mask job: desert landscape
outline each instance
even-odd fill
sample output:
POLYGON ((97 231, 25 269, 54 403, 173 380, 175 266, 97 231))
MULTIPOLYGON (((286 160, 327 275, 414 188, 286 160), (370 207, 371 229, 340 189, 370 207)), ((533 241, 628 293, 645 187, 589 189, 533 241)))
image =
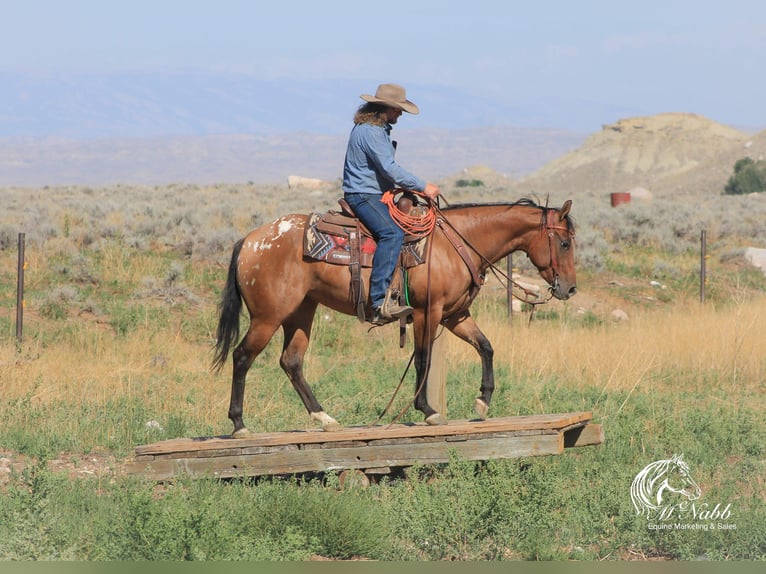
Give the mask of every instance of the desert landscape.
MULTIPOLYGON (((490 275, 471 311, 494 346, 498 387, 490 417, 588 410, 607 432, 604 444, 560 456, 416 467, 358 490, 340 489, 336 475, 223 481, 187 479, 158 484, 121 473, 136 446, 170 438, 225 435, 231 430, 226 414, 231 371, 210 372, 219 300, 233 244, 248 231, 286 213, 334 210, 342 193, 333 172, 339 142, 308 137, 274 141, 227 137, 211 148, 199 141, 93 148, 52 143, 35 158, 32 145, 3 153, 3 161, 31 183, 0 186, 0 461, 0 556, 4 559, 89 560, 192 559, 310 560, 343 559, 408 560, 746 560, 766 557, 765 421, 766 341, 757 334, 766 317, 766 272, 753 255, 766 248, 766 193, 726 196, 723 191, 737 160, 766 158, 766 131, 750 134, 693 114, 673 113, 622 119, 588 135, 523 132, 401 133, 399 159, 437 176, 448 204, 506 202, 529 196, 555 207, 571 198, 576 229, 577 296, 507 315, 505 285, 490 275), (631 505, 630 482, 649 462, 684 453, 708 507, 731 505, 727 520, 694 519, 696 532, 652 530, 631 505), (23 338, 16 338, 18 233, 24 233, 26 252, 23 338), (264 183, 225 162, 258 151, 274 181, 264 183), (88 184, 56 184, 56 175, 86 170, 121 179, 88 184), (296 165, 298 147, 316 161, 296 165), (41 164, 55 164, 41 181, 35 174, 41 164)), ((318 312, 305 370, 325 404, 344 425, 369 425, 380 413, 407 363, 410 348, 400 349, 394 329, 369 332, 354 319, 323 309, 318 312)), ((245 409, 255 431, 303 430, 313 426, 279 366, 280 337, 276 337, 250 372, 245 409)), ((476 351, 453 337, 446 354, 449 416, 469 419, 479 377, 476 351)), ((544 290, 545 284, 522 254, 513 257, 514 277, 544 290)), ((405 422, 421 423, 404 391, 393 406, 406 411, 405 422)))

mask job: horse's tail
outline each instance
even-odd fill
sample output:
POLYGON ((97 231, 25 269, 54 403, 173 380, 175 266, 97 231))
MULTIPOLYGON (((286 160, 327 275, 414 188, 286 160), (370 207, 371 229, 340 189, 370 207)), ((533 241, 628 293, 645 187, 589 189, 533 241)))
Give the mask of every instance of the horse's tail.
POLYGON ((217 337, 212 367, 215 372, 221 371, 234 344, 239 340, 240 332, 240 315, 242 307, 242 300, 237 281, 237 262, 244 240, 240 239, 233 248, 227 279, 218 308, 219 312, 219 322, 217 328, 217 337))

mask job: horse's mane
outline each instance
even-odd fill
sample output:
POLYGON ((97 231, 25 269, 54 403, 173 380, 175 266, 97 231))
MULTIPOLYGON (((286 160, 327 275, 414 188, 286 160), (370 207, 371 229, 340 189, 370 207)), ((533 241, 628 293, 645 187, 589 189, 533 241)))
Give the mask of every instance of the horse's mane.
MULTIPOLYGON (((542 205, 537 201, 531 198, 525 197, 518 200, 511 202, 466 203, 454 204, 446 207, 441 210, 446 212, 454 210, 482 207, 505 207, 509 208, 518 207, 530 207, 542 210, 543 217, 542 221, 545 221, 544 217, 548 210, 552 208, 542 205)), ((568 214, 565 219, 567 227, 570 231, 574 232, 574 219, 568 214)))
POLYGON ((671 460, 660 460, 652 463, 646 467, 635 477, 631 486, 631 494, 634 506, 638 514, 659 508, 653 497, 655 493, 655 480, 660 476, 664 475, 668 470, 671 460))

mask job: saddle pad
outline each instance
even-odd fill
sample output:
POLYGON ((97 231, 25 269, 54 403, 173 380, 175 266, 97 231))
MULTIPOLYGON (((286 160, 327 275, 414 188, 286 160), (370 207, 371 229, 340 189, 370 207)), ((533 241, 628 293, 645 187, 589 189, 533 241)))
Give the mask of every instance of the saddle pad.
MULTIPOLYGON (((313 213, 309 216, 304 235, 304 257, 337 265, 349 265, 352 261, 348 233, 356 229, 352 227, 339 227, 331 232, 326 231, 327 226, 320 225, 321 229, 317 228, 324 214, 313 213)), ((423 237, 413 241, 404 241, 401 254, 402 263, 405 268, 409 268, 422 264, 425 260, 425 250, 427 238, 423 237)), ((368 268, 372 266, 372 261, 376 246, 375 240, 363 233, 360 238, 361 266, 368 268)))

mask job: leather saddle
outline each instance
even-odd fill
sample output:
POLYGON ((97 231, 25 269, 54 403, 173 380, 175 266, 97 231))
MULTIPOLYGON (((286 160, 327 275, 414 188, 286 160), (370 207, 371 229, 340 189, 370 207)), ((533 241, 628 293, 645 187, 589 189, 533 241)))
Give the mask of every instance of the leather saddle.
MULTIPOLYGON (((365 322, 365 289, 361 276, 361 267, 371 267, 376 245, 371 233, 355 215, 352 209, 342 197, 338 200, 340 211, 330 210, 324 213, 313 213, 309 215, 304 235, 304 258, 326 262, 332 264, 349 266, 351 273, 350 296, 355 305, 360 322, 365 322)), ((397 268, 407 269, 425 263, 427 237, 405 234, 397 268)), ((397 208, 405 214, 416 215, 415 210, 424 208, 417 205, 417 197, 404 193, 397 203, 397 208)))
MULTIPOLYGON (((376 245, 371 233, 355 215, 352 209, 342 197, 338 201, 341 211, 331 210, 324 213, 310 213, 304 236, 304 257, 333 264, 344 265, 357 264, 362 267, 371 267, 376 245)), ((405 234, 399 262, 401 267, 408 268, 417 266, 425 262, 425 245, 427 237, 405 234)), ((399 200, 397 207, 406 214, 414 214, 413 210, 422 208, 418 206, 405 194, 399 200)))

